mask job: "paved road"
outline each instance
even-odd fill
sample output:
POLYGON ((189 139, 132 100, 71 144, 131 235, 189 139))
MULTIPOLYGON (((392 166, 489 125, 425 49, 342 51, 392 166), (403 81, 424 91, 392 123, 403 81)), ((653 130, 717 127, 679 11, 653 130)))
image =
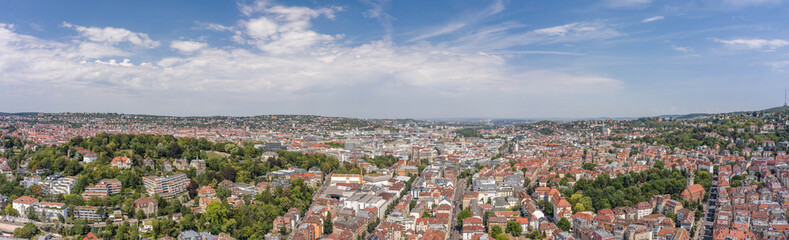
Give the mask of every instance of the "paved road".
POLYGON ((697 228, 697 233, 694 239, 699 240, 711 240, 713 237, 713 223, 717 209, 716 202, 719 194, 717 188, 718 176, 716 172, 713 176, 712 184, 710 190, 710 195, 708 201, 703 204, 704 212, 702 217, 701 224, 697 228))
POLYGON ((459 180, 455 186, 455 190, 453 198, 453 209, 450 221, 451 222, 449 231, 450 231, 450 239, 462 239, 461 231, 458 227, 457 220, 457 215, 462 209, 462 198, 466 190, 468 178, 464 178, 459 180))

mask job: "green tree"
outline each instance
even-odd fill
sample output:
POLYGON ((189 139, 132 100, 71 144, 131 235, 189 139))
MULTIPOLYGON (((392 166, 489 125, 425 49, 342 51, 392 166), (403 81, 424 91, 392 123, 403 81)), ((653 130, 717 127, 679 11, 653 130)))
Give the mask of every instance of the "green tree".
POLYGON ((510 220, 510 221, 507 222, 506 227, 506 231, 516 237, 520 236, 522 232, 522 228, 520 224, 519 224, 515 221, 510 220))
POLYGON ((30 239, 34 236, 39 233, 39 228, 38 230, 37 226, 32 223, 26 223, 23 227, 15 229, 13 233, 14 237, 21 238, 30 239))
POLYGON ((557 224, 557 228, 561 229, 564 231, 569 231, 571 225, 568 219, 564 217, 562 217, 557 224))
POLYGON ((14 216, 18 215, 18 211, 17 210, 13 208, 12 204, 9 204, 5 207, 4 212, 7 215, 14 216))
POLYGON ((590 170, 590 171, 594 169, 596 166, 596 164, 595 163, 591 163, 587 162, 589 163, 584 163, 582 167, 582 168, 586 170, 590 170))
POLYGON ((229 217, 230 211, 228 208, 218 201, 214 201, 209 204, 206 208, 206 220, 210 223, 215 226, 220 226, 224 225, 224 221, 229 217))
POLYGON ((543 212, 547 215, 553 215, 553 205, 549 202, 545 200, 544 200, 540 202, 539 205, 543 210, 543 212))
POLYGON ((331 216, 331 212, 328 212, 324 220, 323 225, 323 233, 326 234, 332 234, 333 230, 333 225, 331 216))
POLYGON ((464 210, 458 213, 457 218, 457 223, 462 229, 462 224, 463 220, 467 218, 472 216, 472 213, 467 209, 464 210))
POLYGON ((491 231, 491 235, 494 236, 501 234, 502 234, 502 230, 500 226, 496 225, 492 227, 491 231))

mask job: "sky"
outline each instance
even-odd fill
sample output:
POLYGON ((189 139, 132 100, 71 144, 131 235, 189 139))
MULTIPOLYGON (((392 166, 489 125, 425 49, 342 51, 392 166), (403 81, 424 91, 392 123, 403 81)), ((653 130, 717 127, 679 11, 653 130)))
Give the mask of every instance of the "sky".
POLYGON ((305 114, 367 118, 567 118, 634 117, 703 112, 723 112, 763 109, 782 105, 789 78, 789 5, 784 0, 697 0, 465 1, 458 0, 404 1, 373 0, 253 1, 78 1, 0 0, 0 112, 107 112, 188 116, 222 115, 305 114))

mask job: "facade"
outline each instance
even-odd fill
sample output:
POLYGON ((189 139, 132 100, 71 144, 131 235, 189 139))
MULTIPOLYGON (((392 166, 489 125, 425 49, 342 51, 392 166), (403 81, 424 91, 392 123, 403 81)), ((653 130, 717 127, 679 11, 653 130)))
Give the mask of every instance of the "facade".
POLYGON ((55 194, 71 194, 72 189, 73 191, 73 186, 75 185, 77 181, 77 177, 73 176, 68 176, 70 177, 63 177, 58 179, 54 181, 50 184, 50 193, 55 194))
POLYGON ((143 177, 143 181, 146 189, 148 193, 152 196, 158 193, 160 197, 167 198, 171 198, 185 191, 188 184, 189 180, 185 174, 181 173, 177 173, 167 176, 149 176, 143 177))
POLYGON ((20 216, 26 217, 27 215, 27 210, 31 208, 34 208, 40 204, 39 200, 26 196, 22 196, 12 201, 12 207, 17 211, 20 216))
POLYGON ((142 210, 147 216, 155 215, 158 210, 158 202, 156 199, 149 197, 143 197, 134 201, 134 204, 136 211, 142 210))
POLYGON ((705 191, 703 187, 699 184, 693 184, 687 188, 682 192, 680 196, 682 200, 695 201, 701 201, 705 195, 705 191))
POLYGON ((92 221, 101 221, 106 217, 106 213, 100 213, 99 208, 100 207, 90 206, 76 206, 78 207, 74 207, 74 217, 78 219, 82 219, 92 221))
POLYGON ((68 207, 65 206, 65 203, 41 202, 36 208, 37 214, 38 212, 40 220, 51 221, 58 221, 60 216, 64 219, 68 217, 68 207))
POLYGON ((83 199, 89 199, 94 196, 99 197, 107 197, 107 196, 120 193, 122 188, 122 184, 119 180, 115 179, 103 179, 98 183, 93 186, 86 188, 82 195, 83 199))
POLYGON ((127 169, 131 168, 132 164, 132 160, 130 158, 123 156, 125 157, 115 157, 111 162, 111 166, 123 169, 127 169))

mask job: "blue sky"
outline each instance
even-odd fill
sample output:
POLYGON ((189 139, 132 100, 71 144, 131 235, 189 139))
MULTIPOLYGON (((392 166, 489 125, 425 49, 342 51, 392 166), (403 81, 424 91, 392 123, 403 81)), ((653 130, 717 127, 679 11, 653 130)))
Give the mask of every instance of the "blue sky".
POLYGON ((699 112, 720 112, 763 109, 783 104, 783 88, 789 86, 789 9, 783 0, 692 0, 674 1, 644 0, 556 1, 379 1, 33 1, 0 1, 0 103, 0 112, 112 112, 181 115, 309 114, 371 118, 438 118, 449 117, 538 118, 628 117, 699 112))

